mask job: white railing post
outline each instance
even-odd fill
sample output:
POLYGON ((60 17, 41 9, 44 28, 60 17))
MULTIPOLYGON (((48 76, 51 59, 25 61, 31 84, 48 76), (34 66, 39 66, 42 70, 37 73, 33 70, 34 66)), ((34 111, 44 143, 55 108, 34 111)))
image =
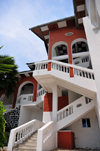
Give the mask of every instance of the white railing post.
POLYGON ((39 131, 38 129, 38 134, 37 141, 38 139, 37 143, 37 147, 36 151, 44 151, 42 150, 43 146, 42 135, 43 134, 41 128, 39 131), (39 141, 40 140, 42 141, 39 141))
POLYGON ((12 151, 14 145, 15 139, 14 141, 15 137, 15 131, 12 129, 10 133, 10 135, 8 145, 8 151, 12 151))
POLYGON ((56 140, 57 140, 56 134, 57 132, 56 127, 56 123, 52 121, 50 121, 50 122, 46 124, 41 128, 38 130, 38 134, 37 145, 37 151, 49 151, 55 149, 57 146, 56 140))

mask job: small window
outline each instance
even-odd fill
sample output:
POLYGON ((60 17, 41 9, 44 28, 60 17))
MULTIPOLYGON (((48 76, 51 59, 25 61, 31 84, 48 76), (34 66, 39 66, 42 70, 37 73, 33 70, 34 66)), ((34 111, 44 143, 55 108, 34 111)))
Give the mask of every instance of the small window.
POLYGON ((90 119, 88 118, 84 119, 82 119, 82 125, 84 128, 91 127, 90 119))

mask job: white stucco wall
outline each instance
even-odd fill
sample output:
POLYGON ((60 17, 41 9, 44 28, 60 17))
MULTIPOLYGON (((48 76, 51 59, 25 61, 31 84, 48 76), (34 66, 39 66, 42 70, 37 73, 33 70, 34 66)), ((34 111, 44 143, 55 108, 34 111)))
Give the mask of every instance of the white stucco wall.
POLYGON ((99 127, 100 125, 100 28, 97 28, 91 24, 91 20, 87 17, 86 16, 83 20, 86 34, 87 39, 89 48, 90 56, 91 56, 91 60, 92 64, 95 77, 95 81, 97 89, 97 103, 96 107, 97 105, 97 110, 99 122, 99 127))
POLYGON ((52 112, 43 112, 43 121, 44 123, 48 123, 48 122, 52 121, 52 112))
POLYGON ((68 93, 69 104, 81 97, 81 95, 72 91, 69 90, 68 93))
POLYGON ((21 108, 19 122, 19 126, 34 119, 36 119, 40 121, 42 121, 43 115, 43 109, 41 109, 37 107, 38 108, 34 107, 26 107, 22 106, 21 108))
POLYGON ((75 147, 78 148, 89 148, 94 149, 99 148, 100 150, 100 131, 98 125, 98 123, 95 111, 94 110, 90 111, 87 115, 83 116, 83 118, 90 118, 91 126, 90 128, 83 128, 82 125, 82 119, 81 119, 77 121, 67 128, 65 129, 69 130, 72 130, 74 132, 75 136, 75 147))

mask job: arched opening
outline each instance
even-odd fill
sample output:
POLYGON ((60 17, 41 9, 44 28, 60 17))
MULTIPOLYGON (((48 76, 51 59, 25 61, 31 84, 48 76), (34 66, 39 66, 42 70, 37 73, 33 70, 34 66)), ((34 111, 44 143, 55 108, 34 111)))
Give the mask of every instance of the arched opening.
POLYGON ((87 43, 83 41, 77 41, 79 42, 75 42, 72 46, 72 54, 76 53, 87 52, 89 51, 87 43))
POLYGON ((66 43, 62 41, 60 42, 58 42, 53 45, 52 50, 52 59, 54 60, 58 60, 62 62, 67 62, 68 64, 68 50, 67 43, 66 43))
POLYGON ((33 94, 34 87, 32 83, 28 83, 24 85, 23 85, 20 92, 20 95, 27 94, 33 94))
POLYGON ((20 86, 18 90, 17 98, 17 102, 22 104, 26 102, 27 101, 32 101, 33 100, 34 92, 34 87, 33 83, 32 83, 28 81, 27 81, 22 84, 20 86))
POLYGON ((82 38, 78 39, 76 39, 76 40, 72 42, 72 52, 73 64, 84 67, 89 68, 90 64, 90 58, 88 45, 86 40, 82 38))

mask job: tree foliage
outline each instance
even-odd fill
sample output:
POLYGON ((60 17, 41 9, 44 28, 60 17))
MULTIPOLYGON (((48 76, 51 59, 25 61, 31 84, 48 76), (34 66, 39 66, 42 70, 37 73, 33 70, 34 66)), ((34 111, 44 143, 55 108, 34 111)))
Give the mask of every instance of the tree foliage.
POLYGON ((3 114, 6 110, 5 110, 2 102, 0 102, 0 147, 3 147, 6 141, 5 132, 5 126, 6 122, 3 114))
MULTIPOLYGON (((14 57, 4 56, 0 55, 0 73, 12 71, 12 69, 14 66, 14 64, 11 64, 10 60, 14 57), (10 61, 10 65, 9 63, 10 61)), ((4 47, 2 46, 1 46, 0 49, 4 47)))
MULTIPOLYGON (((0 91, 5 92, 5 93, 8 97, 14 90, 16 86, 18 80, 17 73, 18 75, 17 66, 15 64, 14 58, 12 57, 10 57, 6 55, 0 55, 0 91)), ((0 48, 1 49, 3 46, 0 47, 0 48)))
POLYGON ((4 56, 0 56, 0 60, 4 60, 2 62, 2 64, 6 65, 2 67, 5 69, 1 70, 4 72, 0 72, 0 91, 4 91, 8 97, 12 92, 13 92, 16 86, 18 80, 17 73, 18 75, 17 69, 17 65, 16 67, 15 62, 13 58, 12 57, 4 56), (6 69, 7 65, 10 66, 8 65, 12 66, 12 67, 8 69, 7 67, 6 69), (5 59, 8 58, 10 59, 5 59))

